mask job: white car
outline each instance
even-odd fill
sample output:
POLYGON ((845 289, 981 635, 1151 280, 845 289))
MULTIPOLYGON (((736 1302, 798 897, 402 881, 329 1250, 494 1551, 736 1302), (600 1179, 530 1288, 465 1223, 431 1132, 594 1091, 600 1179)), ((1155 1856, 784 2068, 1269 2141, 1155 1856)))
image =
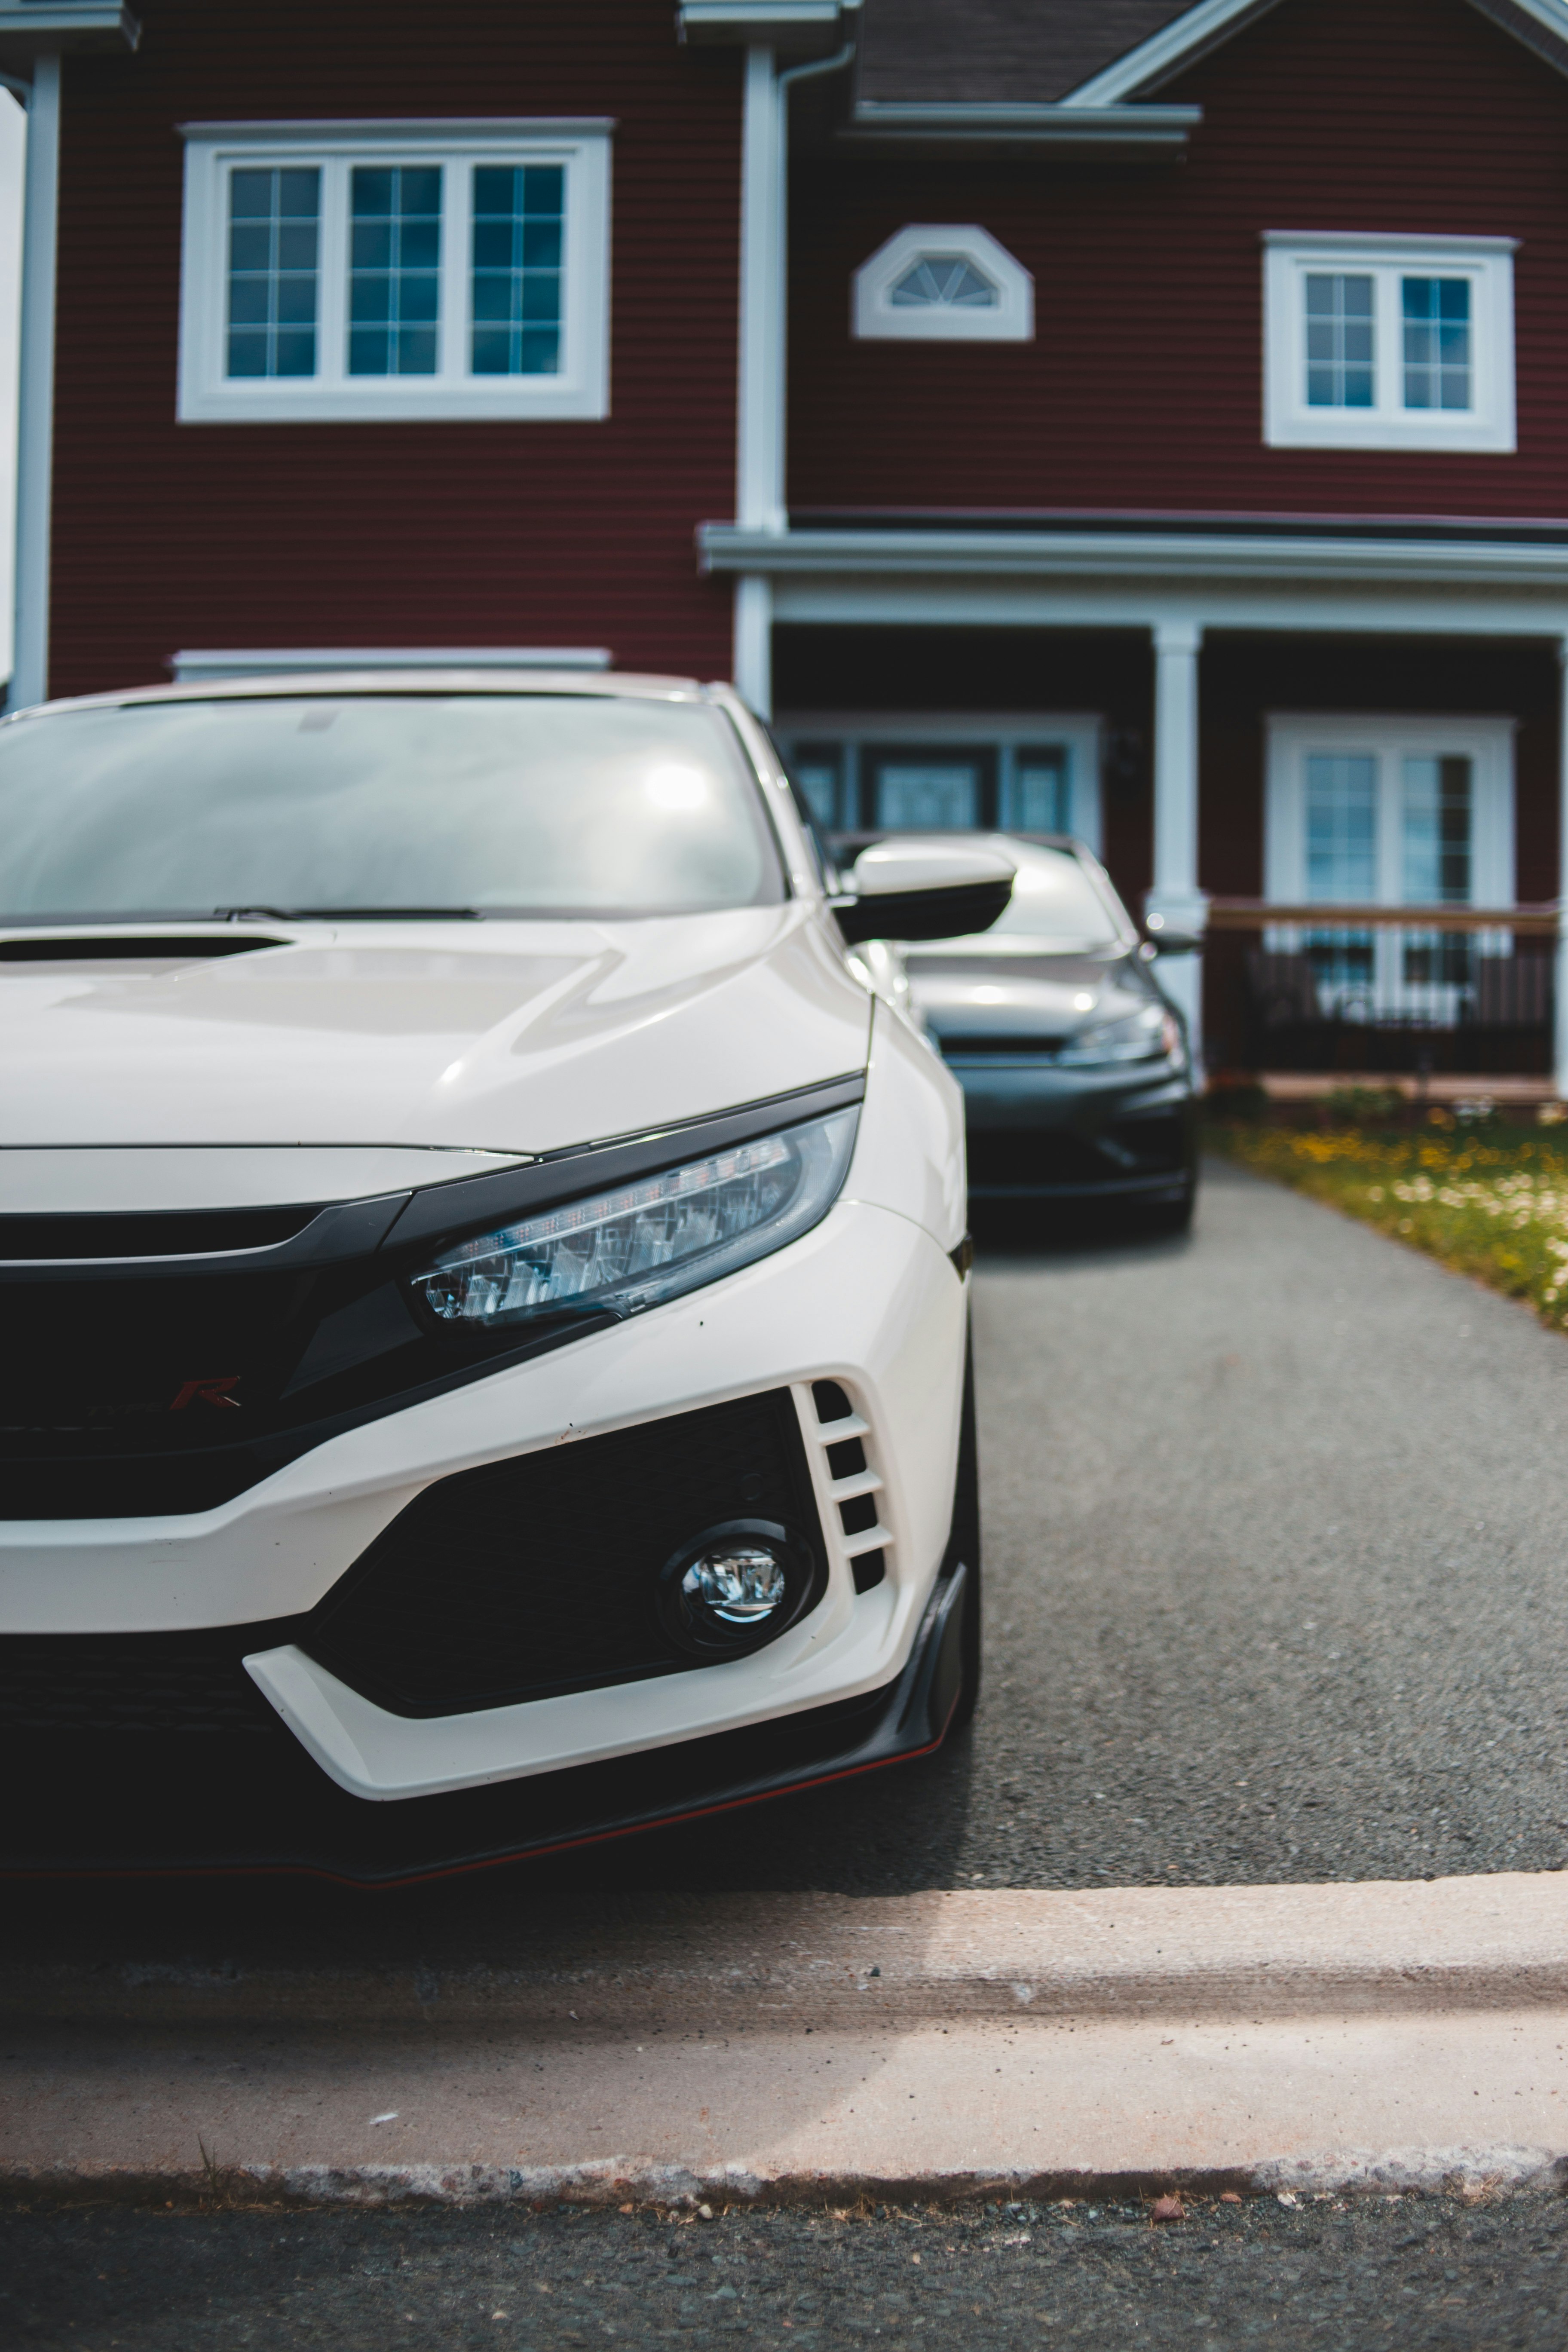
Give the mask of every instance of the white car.
POLYGON ((386 1879, 546 1850, 814 1783, 931 1750, 973 1705, 979 1670, 977 1504, 969 1382, 963 1096, 855 945, 984 929, 1006 906, 1013 869, 993 846, 904 841, 865 854, 837 899, 767 734, 731 691, 671 679, 425 671, 128 691, 21 712, 0 727, 0 1727, 11 1770, 0 1869, 270 1864, 386 1879))

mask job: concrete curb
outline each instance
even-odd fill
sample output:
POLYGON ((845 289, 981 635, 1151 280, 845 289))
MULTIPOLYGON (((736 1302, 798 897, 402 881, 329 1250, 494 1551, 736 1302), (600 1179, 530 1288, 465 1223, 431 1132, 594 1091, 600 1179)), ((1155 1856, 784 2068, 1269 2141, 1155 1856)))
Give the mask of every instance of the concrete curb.
POLYGON ((1568 2003, 1568 1872, 1342 1885, 954 1893, 862 1899, 819 1895, 564 1900, 517 1929, 506 1955, 304 1967, 219 1959, 0 1963, 0 2014, 11 2019, 150 2026, 251 2022, 363 2029, 439 2020, 569 2037, 655 2030, 837 2030, 932 2020, 1296 2016, 1475 2011, 1568 2003))
POLYGON ((1200 2194, 1410 2193, 1568 2187, 1568 1879, 1555 1874, 1381 1885, 928 1895, 893 1900, 770 1896, 578 1902, 517 1930, 510 1953, 301 1969, 209 1958, 15 1964, 0 1971, 6 2040, 0 2190, 15 2199, 361 2205, 630 2204, 694 2211, 718 2203, 1134 2197, 1178 2187, 1200 2194))
POLYGON ((574 2205, 600 2210, 645 2209, 710 2215, 730 2206, 773 2205, 826 2207, 973 2201, 1141 2200, 1174 2190, 1194 2197, 1234 2194, 1293 2201, 1310 2196, 1459 2194, 1471 2200, 1527 2189, 1568 2191, 1568 2158, 1543 2148, 1461 2146, 1282 2159, 1254 2166, 1125 2170, 981 2171, 931 2174, 756 2173, 735 2164, 703 2170, 640 2159, 604 2159, 570 2165, 277 2166, 263 2164, 150 2169, 100 2164, 0 2167, 0 2200, 22 2203, 121 2203, 230 2210, 252 2205, 377 2209, 433 2205, 455 2208, 574 2205))

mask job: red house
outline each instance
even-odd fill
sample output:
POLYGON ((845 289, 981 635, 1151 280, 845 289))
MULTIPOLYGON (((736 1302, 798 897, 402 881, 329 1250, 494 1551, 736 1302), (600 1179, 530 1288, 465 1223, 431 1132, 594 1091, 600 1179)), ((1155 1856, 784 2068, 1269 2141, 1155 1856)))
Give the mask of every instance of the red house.
POLYGON ((732 673, 773 722, 827 826, 989 825, 1083 833, 1165 930, 1207 937, 1163 968, 1205 1021, 1211 1063, 1299 1073, 1401 1072, 1568 1093, 1568 1034, 1552 1045, 1564 803, 1563 646, 1568 645, 1568 417, 1557 388, 1568 334, 1568 4, 1550 0, 448 0, 439 25, 395 0, 277 0, 263 27, 194 0, 145 0, 140 25, 111 0, 0 0, 0 69, 31 80, 16 701, 166 677, 441 656, 732 673))

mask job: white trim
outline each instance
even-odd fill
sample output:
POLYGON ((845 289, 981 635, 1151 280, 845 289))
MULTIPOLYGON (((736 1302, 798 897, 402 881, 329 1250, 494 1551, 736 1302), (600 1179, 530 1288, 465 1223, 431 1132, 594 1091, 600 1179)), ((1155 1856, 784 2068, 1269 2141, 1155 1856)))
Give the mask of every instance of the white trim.
POLYGON ((1276 0, 1200 0, 1200 4, 1180 16, 1063 99, 1062 104, 1071 107, 1102 107, 1118 103, 1225 38, 1250 16, 1266 13, 1276 0))
POLYGON ((25 163, 15 526, 14 653, 7 703, 14 709, 41 701, 47 694, 48 667, 61 59, 55 54, 37 57, 27 110, 25 163))
POLYGON ((1034 338, 1034 283, 1031 274, 989 232, 976 225, 910 225, 886 241, 854 274, 851 331, 856 339, 1025 342, 1034 338), (998 299, 994 307, 972 309, 939 304, 923 307, 894 306, 892 290, 911 267, 927 256, 960 257, 996 289, 998 299))
POLYGON ((1512 239, 1268 232, 1264 236, 1264 440, 1270 446, 1510 453, 1516 449, 1512 239), (1404 406, 1400 278, 1413 263, 1470 284, 1473 404, 1468 411, 1413 410, 1404 406), (1348 264, 1373 278, 1374 292, 1374 405, 1367 410, 1306 404, 1305 276, 1348 264))
MULTIPOLYGON (((1388 818, 1398 801, 1397 762, 1405 756, 1468 755, 1475 766, 1469 905, 1511 906, 1516 893, 1513 745, 1518 723, 1505 717, 1456 718, 1444 715, 1268 713, 1265 826, 1265 899, 1287 905, 1308 903, 1303 817, 1304 761, 1309 752, 1368 753, 1379 763, 1378 882, 1371 903, 1396 907, 1407 902, 1402 887, 1400 828, 1388 818)), ((1325 903, 1325 920, 1331 920, 1332 903, 1325 903)))
POLYGON ((489 141, 537 136, 547 139, 611 134, 618 120, 612 116, 538 117, 382 119, 358 118, 299 120, 189 121, 175 126, 178 135, 188 142, 218 142, 226 146, 257 143, 269 146, 289 142, 307 135, 311 142, 389 142, 400 144, 434 139, 438 145, 472 139, 489 141))
POLYGON ((600 419, 608 414, 610 139, 605 121, 520 120, 512 122, 317 123, 186 126, 178 416, 184 423, 600 419), (440 364, 432 377, 350 377, 345 371, 349 172, 353 163, 411 160, 444 164, 440 364), (567 172, 562 368, 550 376, 475 376, 467 362, 470 278, 468 245, 472 173, 477 163, 560 163, 567 172), (231 167, 266 163, 320 164, 322 173, 317 375, 310 378, 229 379, 225 372, 226 180, 231 167))
MULTIPOLYGON (((1203 0, 1059 101, 1068 107, 1102 107, 1119 103, 1171 78, 1271 9, 1277 0, 1203 0)), ((1509 9, 1533 20, 1558 41, 1568 47, 1568 10, 1560 0, 1509 0, 1509 9)), ((1506 31, 1510 30, 1505 12, 1477 0, 1479 10, 1506 31)), ((1532 43, 1526 43, 1536 56, 1542 53, 1532 43)))
POLYGON ((176 684, 299 674, 432 669, 530 669, 605 671, 612 666, 612 655, 607 649, 574 647, 504 647, 353 648, 184 650, 170 656, 169 667, 176 684))
POLYGON ((786 102, 770 47, 753 47, 746 50, 743 71, 739 301, 736 514, 742 525, 773 533, 786 528, 784 507, 784 341, 786 328, 785 275, 787 136, 786 102))
POLYGON ((858 760, 866 745, 973 745, 996 752, 999 789, 1005 792, 1014 761, 1020 750, 1059 744, 1067 751, 1070 819, 1068 828, 1100 856, 1103 835, 1101 782, 1103 721, 1099 714, 1080 712, 1008 712, 930 713, 906 710, 824 711, 808 709, 782 712, 773 722, 773 732, 788 751, 802 744, 832 742, 842 747, 855 766, 854 782, 858 791, 858 760))

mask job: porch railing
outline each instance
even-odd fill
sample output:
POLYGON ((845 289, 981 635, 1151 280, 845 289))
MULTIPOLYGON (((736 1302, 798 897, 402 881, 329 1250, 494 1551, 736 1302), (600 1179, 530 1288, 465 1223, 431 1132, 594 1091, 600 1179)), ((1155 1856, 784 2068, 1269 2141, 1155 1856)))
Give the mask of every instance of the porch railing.
POLYGON ((1551 1071, 1558 910, 1552 905, 1499 907, 1289 904, 1220 897, 1209 906, 1210 1058, 1271 1069, 1378 1072, 1438 1071, 1543 1076, 1551 1071))

